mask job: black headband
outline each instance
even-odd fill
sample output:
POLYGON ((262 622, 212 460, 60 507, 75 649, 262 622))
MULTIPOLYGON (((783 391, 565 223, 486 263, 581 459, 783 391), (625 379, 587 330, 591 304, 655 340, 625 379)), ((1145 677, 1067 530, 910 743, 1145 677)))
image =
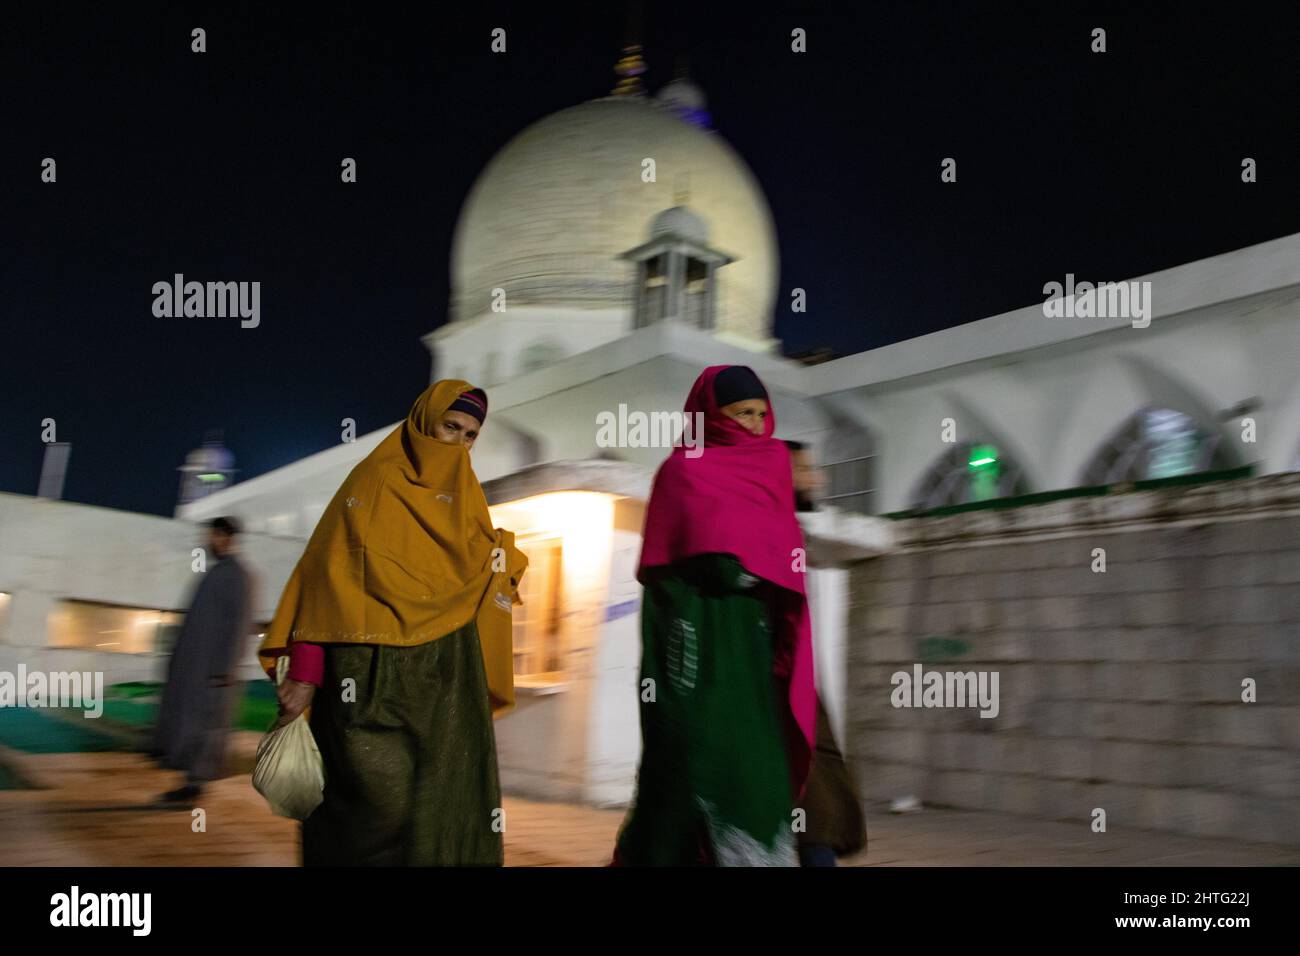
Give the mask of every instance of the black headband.
POLYGON ((460 411, 475 417, 481 425, 484 421, 487 413, 487 397, 485 392, 477 387, 463 393, 448 407, 448 411, 460 411))
POLYGON ((729 366, 714 377, 713 388, 716 404, 721 407, 737 402, 754 399, 766 400, 768 396, 765 388, 754 372, 748 366, 729 366))

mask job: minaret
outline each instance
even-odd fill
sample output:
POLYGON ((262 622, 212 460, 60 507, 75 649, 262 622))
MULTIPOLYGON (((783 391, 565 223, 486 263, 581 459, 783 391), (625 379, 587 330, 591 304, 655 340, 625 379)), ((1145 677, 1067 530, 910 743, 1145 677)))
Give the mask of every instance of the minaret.
POLYGON ((230 486, 236 473, 233 456, 223 443, 221 431, 209 431, 201 447, 189 453, 184 464, 177 469, 181 474, 177 510, 182 506, 230 486))

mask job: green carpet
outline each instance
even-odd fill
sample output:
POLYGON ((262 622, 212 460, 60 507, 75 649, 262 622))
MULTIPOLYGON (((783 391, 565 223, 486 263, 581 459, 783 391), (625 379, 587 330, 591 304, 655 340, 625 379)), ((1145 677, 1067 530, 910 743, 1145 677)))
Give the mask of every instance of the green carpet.
MULTIPOLYGON (((134 727, 152 727, 156 719, 161 683, 132 682, 110 686, 106 691, 103 718, 117 724, 134 727)), ((232 725, 233 729, 264 732, 273 721, 278 709, 275 686, 268 680, 246 682, 245 689, 232 725)))
MULTIPOLYGON (((78 721, 64 720, 40 709, 14 708, 0 708, 0 744, 27 753, 103 752, 123 749, 119 739, 94 727, 94 722, 83 717, 78 721)), ((71 712, 80 715, 78 711, 71 712)))
MULTIPOLYGON (((0 744, 27 753, 95 752, 139 749, 145 746, 156 719, 161 684, 134 682, 112 686, 106 689, 102 717, 87 719, 80 710, 46 710, 19 708, 0 708, 0 744)), ((248 682, 232 725, 233 729, 264 732, 274 720, 277 710, 275 686, 268 680, 248 682)))

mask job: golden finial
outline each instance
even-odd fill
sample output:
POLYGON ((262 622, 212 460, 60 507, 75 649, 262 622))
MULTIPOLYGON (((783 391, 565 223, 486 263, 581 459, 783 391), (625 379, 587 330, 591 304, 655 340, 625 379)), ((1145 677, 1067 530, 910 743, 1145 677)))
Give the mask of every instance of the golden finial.
POLYGON ((623 48, 622 55, 615 67, 615 73, 619 78, 611 94, 615 96, 642 96, 645 92, 641 79, 646 70, 646 66, 640 44, 633 44, 623 48))

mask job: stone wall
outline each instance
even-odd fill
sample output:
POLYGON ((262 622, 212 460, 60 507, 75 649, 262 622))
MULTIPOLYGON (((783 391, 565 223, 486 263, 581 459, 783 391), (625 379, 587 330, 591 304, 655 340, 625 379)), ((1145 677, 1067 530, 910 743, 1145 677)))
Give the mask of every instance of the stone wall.
POLYGON ((851 586, 847 751, 868 804, 913 794, 929 805, 1000 811, 1079 823, 1081 838, 1089 837, 1094 807, 1106 810, 1107 834, 1144 828, 1253 841, 1300 844, 1300 475, 1292 474, 899 521, 896 552, 854 565, 851 586), (1000 712, 982 719, 976 709, 894 707, 891 676, 920 662, 926 670, 999 672, 1000 712), (1256 681, 1257 703, 1242 702, 1244 678, 1256 681), (1094 549, 1105 549, 1106 571, 1094 572, 1094 549))

